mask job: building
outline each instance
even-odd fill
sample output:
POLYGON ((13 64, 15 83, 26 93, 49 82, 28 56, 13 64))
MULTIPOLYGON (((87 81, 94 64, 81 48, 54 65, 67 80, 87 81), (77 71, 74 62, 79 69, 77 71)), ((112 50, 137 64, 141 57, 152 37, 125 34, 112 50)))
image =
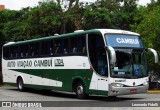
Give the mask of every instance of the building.
POLYGON ((0 5, 0 11, 5 9, 5 5, 0 5))

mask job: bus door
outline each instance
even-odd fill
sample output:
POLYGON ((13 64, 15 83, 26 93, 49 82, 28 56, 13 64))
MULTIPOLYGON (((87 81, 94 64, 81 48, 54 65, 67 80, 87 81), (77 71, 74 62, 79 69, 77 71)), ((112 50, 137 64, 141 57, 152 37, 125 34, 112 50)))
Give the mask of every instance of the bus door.
POLYGON ((97 56, 98 60, 97 58, 98 64, 98 74, 99 74, 97 78, 98 80, 97 85, 97 89, 100 90, 108 90, 108 69, 107 62, 106 51, 104 49, 100 49, 99 51, 98 49, 98 58, 97 56))
POLYGON ((102 91, 108 91, 108 68, 107 57, 103 39, 102 36, 97 35, 93 34, 90 34, 88 37, 88 49, 90 62, 92 66, 93 70, 94 68, 93 75, 91 81, 90 89, 94 89, 102 91))

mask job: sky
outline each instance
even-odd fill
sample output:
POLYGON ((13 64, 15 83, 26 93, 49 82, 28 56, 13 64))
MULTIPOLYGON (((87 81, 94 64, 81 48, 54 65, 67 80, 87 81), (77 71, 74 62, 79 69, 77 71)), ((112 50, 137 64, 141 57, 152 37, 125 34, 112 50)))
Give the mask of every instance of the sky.
MULTIPOLYGON (((37 5, 38 5, 38 3, 39 1, 43 1, 44 0, 0 0, 0 5, 5 5, 5 8, 13 10, 20 10, 22 8, 29 7, 27 6, 33 7, 37 5)), ((150 3, 150 0, 139 0, 139 5, 147 5, 145 4, 150 3)), ((86 1, 90 2, 94 0, 79 0, 82 1, 86 1)))

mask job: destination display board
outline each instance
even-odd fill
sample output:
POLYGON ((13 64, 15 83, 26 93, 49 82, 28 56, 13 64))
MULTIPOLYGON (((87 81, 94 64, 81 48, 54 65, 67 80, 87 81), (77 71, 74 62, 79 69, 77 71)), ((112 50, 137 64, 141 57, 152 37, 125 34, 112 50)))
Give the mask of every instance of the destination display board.
POLYGON ((107 44, 108 46, 117 47, 128 47, 139 48, 143 48, 142 42, 141 41, 139 37, 140 36, 130 35, 123 35, 115 34, 117 35, 113 34, 108 34, 104 37, 106 37, 107 44))

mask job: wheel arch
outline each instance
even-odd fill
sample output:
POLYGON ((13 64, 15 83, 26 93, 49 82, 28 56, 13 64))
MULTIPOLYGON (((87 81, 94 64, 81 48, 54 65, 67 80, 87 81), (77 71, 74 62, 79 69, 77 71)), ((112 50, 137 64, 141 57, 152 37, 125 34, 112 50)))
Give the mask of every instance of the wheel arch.
POLYGON ((19 78, 21 78, 22 79, 24 84, 25 84, 25 81, 23 76, 22 75, 18 75, 16 81, 17 84, 19 78))
MULTIPOLYGON (((86 81, 81 77, 75 77, 72 82, 72 91, 74 92, 75 91, 75 87, 78 82, 82 82, 84 85, 85 91, 86 89, 87 90, 86 85, 86 81)), ((87 91, 86 91, 86 92, 87 92, 87 91)))

